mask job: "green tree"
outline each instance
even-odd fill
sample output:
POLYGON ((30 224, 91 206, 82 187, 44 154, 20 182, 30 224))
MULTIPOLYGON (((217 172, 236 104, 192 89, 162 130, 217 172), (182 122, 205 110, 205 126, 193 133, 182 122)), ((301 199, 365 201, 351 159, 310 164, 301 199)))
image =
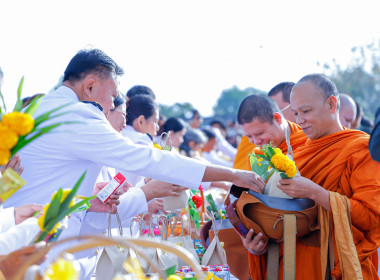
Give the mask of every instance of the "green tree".
POLYGON ((186 102, 184 103, 175 103, 175 104, 170 106, 170 105, 159 104, 159 107, 160 113, 167 117, 167 118, 172 117, 180 117, 186 119, 190 118, 192 114, 192 110, 194 109, 193 105, 190 103, 186 102))
POLYGON ((237 86, 233 86, 232 88, 224 90, 218 99, 216 104, 213 108, 214 115, 222 118, 227 119, 235 120, 237 115, 238 109, 242 100, 247 96, 254 93, 259 94, 266 94, 265 92, 252 87, 249 87, 243 90, 239 89, 237 86))
POLYGON ((364 113, 372 119, 377 108, 380 106, 380 39, 378 42, 374 42, 365 46, 360 46, 352 48, 353 58, 349 65, 344 69, 335 62, 334 60, 331 66, 330 64, 324 64, 324 69, 330 77, 335 83, 339 91, 340 92, 349 94, 362 106, 364 113))

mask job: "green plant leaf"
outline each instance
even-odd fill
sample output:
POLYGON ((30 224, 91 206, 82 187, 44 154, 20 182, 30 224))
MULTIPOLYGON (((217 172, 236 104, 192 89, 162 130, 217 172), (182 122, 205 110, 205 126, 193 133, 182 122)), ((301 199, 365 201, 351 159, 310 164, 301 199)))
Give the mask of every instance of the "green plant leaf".
POLYGON ((17 92, 17 100, 14 108, 13 111, 18 111, 19 113, 22 109, 23 105, 22 99, 21 101, 21 96, 24 80, 24 76, 23 76, 20 81, 17 92))
POLYGON ((268 162, 270 162, 270 158, 266 156, 259 154, 256 156, 259 157, 268 162))
MULTIPOLYGON (((5 101, 2 93, 0 90, 0 95, 2 102, 3 110, 4 108, 4 113, 6 113, 6 110, 7 112, 5 101)), ((0 106, 0 113, 3 114, 3 112, 0 106)))
POLYGON ((268 151, 271 155, 271 157, 275 155, 275 153, 274 149, 270 146, 268 146, 268 151))
MULTIPOLYGON (((44 228, 46 229, 48 228, 46 228, 49 223, 55 222, 55 224, 60 221, 56 219, 59 213, 61 199, 62 197, 62 189, 60 188, 54 196, 50 204, 48 209, 47 209, 45 218, 44 223, 44 228)), ((52 229, 48 229, 49 232, 52 229)))
POLYGON ((276 169, 271 168, 273 169, 268 170, 270 171, 265 172, 265 173, 262 178, 263 178, 263 179, 266 183, 273 174, 274 174, 275 170, 276 169))
POLYGON ((290 179, 284 172, 280 172, 280 177, 283 179, 290 179))
POLYGON ((53 129, 60 126, 60 125, 67 124, 78 123, 76 122, 60 122, 62 123, 58 123, 35 130, 35 127, 27 136, 29 136, 32 134, 34 135, 29 138, 23 137, 19 137, 19 139, 15 147, 13 149, 12 147, 11 154, 12 156, 18 152, 21 149, 28 144, 44 134, 49 132, 53 129))
POLYGON ((80 186, 86 175, 87 171, 87 170, 83 172, 83 173, 79 179, 76 183, 75 185, 62 203, 60 209, 60 211, 64 211, 69 208, 69 205, 74 197, 80 186))
POLYGON ((174 265, 170 267, 165 270, 165 273, 168 278, 170 275, 174 275, 176 272, 176 265, 174 265))
POLYGON ((31 115, 32 117, 38 108, 41 102, 41 98, 42 96, 39 97, 37 97, 33 99, 31 103, 27 106, 25 111, 23 112, 30 115, 31 115))
POLYGON ((51 119, 56 117, 59 116, 66 114, 73 111, 68 111, 57 114, 53 116, 50 116, 55 112, 56 112, 61 109, 73 104, 74 103, 68 103, 63 105, 62 105, 49 111, 42 114, 36 118, 35 119, 35 126, 37 126, 42 122, 48 120, 46 119, 51 119))

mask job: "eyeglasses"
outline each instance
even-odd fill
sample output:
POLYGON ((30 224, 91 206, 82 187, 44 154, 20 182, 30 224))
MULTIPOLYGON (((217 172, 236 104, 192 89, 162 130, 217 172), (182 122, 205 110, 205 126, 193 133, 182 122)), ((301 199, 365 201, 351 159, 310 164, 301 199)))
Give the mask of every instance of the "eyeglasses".
POLYGON ((288 109, 291 105, 292 104, 290 104, 286 106, 282 109, 280 110, 283 112, 288 109))

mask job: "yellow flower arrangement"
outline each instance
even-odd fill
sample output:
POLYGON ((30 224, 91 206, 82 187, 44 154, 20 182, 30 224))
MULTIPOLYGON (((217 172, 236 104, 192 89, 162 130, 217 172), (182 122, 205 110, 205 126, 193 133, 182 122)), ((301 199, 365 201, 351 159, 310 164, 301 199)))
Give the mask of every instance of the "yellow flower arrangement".
POLYGON ((6 126, 8 127, 20 136, 22 136, 26 135, 31 132, 34 127, 35 121, 29 114, 21 113, 22 112, 13 111, 13 112, 3 115, 3 117, 1 123, 6 126))
POLYGON ((17 143, 18 139, 18 136, 13 130, 6 126, 1 122, 0 123, 0 148, 5 150, 9 150, 13 148, 17 143))
POLYGON ((297 171, 294 161, 291 160, 288 156, 284 155, 280 149, 276 148, 274 149, 275 153, 271 158, 270 160, 272 164, 273 164, 275 168, 283 172, 290 178, 294 177, 296 175, 297 171))
POLYGON ((2 165, 6 164, 9 160, 11 156, 11 154, 10 150, 4 149, 0 149, 0 165, 2 165))
MULTIPOLYGON (((38 219, 38 224, 42 232, 43 230, 44 232, 44 224, 46 217, 46 213, 49 207, 50 207, 50 203, 49 203, 45 205, 43 209, 43 213, 38 219)), ((58 223, 47 233, 49 234, 53 234, 57 232, 57 228, 61 225, 58 223)))
POLYGON ((290 178, 294 177, 297 173, 297 169, 294 161, 287 156, 282 153, 281 149, 277 148, 273 148, 270 144, 263 146, 261 150, 253 152, 250 157, 251 164, 252 170, 259 175, 266 181, 272 176, 275 171, 279 172, 282 178, 290 178))
POLYGON ((49 266, 44 275, 43 279, 48 280, 74 280, 79 279, 79 273, 80 267, 79 263, 75 260, 73 256, 68 254, 65 254, 65 256, 58 259, 53 263, 49 266))
POLYGON ((50 238, 48 236, 57 232, 57 229, 60 225, 60 221, 70 214, 81 209, 82 205, 89 204, 89 201, 97 197, 96 195, 86 198, 79 202, 75 204, 73 200, 78 189, 84 179, 86 172, 84 172, 75 185, 72 189, 68 189, 62 190, 61 188, 53 194, 51 203, 45 204, 42 216, 38 220, 38 224, 41 230, 41 231, 36 240, 36 242, 42 241, 50 238))

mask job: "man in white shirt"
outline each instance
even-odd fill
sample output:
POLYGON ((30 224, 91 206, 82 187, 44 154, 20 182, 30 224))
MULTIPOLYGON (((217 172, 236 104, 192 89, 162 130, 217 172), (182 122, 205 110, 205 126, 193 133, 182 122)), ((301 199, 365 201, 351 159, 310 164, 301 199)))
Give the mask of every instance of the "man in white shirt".
POLYGON ((91 195, 97 177, 103 166, 115 167, 160 180, 187 187, 197 189, 201 181, 229 181, 241 186, 252 188, 258 191, 264 188, 264 182, 253 172, 237 170, 204 164, 198 161, 151 147, 136 145, 115 131, 104 116, 113 108, 113 100, 118 94, 117 76, 123 74, 122 69, 110 58, 100 50, 81 50, 70 62, 65 72, 63 84, 60 88, 44 97, 35 115, 38 116, 58 106, 66 106, 57 112, 66 112, 51 120, 47 125, 59 122, 75 122, 55 128, 54 132, 43 135, 24 148, 20 153, 25 169, 23 176, 27 181, 26 185, 6 201, 5 206, 15 206, 27 203, 46 203, 50 201, 52 193, 60 187, 71 188, 86 169, 87 174, 78 193, 80 195, 91 195))
MULTIPOLYGON (((262 193, 264 186, 263 181, 256 173, 203 164, 199 161, 150 147, 135 144, 115 131, 105 117, 113 107, 113 99, 118 95, 118 87, 117 76, 122 75, 123 71, 113 60, 100 50, 93 49, 80 51, 73 57, 65 71, 63 85, 55 91, 50 93, 43 98, 34 116, 38 116, 60 106, 65 106, 58 111, 59 115, 49 121, 46 125, 50 125, 58 122, 72 122, 56 128, 54 132, 43 135, 24 148, 20 153, 25 169, 23 176, 28 183, 6 201, 5 206, 16 206, 27 203, 38 203, 42 204, 50 202, 52 193, 60 188, 72 188, 83 172, 87 169, 87 174, 78 192, 79 195, 86 196, 91 195, 97 178, 103 166, 117 168, 181 186, 197 189, 202 181, 230 181, 237 185, 253 189, 262 193)), ((147 209, 146 202, 150 200, 149 196, 156 196, 160 190, 142 188, 131 189, 126 195, 121 196, 118 208, 121 216, 134 215, 141 212, 142 206, 147 209)), ((105 228, 104 217, 99 219, 95 217, 97 213, 87 213, 85 219, 94 227, 105 228)), ((172 186, 173 191, 182 190, 180 186, 172 186)), ((83 222, 83 215, 78 222, 83 222)))

